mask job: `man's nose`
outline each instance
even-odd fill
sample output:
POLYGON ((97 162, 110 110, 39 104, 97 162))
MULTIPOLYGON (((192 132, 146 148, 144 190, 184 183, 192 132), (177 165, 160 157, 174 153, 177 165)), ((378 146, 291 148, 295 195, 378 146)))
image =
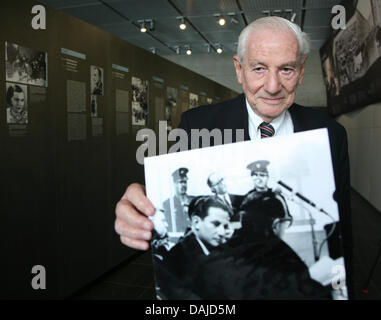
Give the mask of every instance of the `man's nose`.
POLYGON ((269 71, 266 77, 264 85, 264 89, 271 94, 274 94, 278 93, 281 89, 281 84, 280 82, 278 73, 275 71, 269 71))

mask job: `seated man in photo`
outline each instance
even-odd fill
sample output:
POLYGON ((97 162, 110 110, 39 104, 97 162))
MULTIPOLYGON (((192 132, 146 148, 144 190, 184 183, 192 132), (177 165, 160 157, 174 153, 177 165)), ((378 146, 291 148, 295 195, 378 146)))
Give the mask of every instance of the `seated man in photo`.
POLYGON ((157 279, 164 296, 170 299, 199 299, 201 294, 197 289, 192 280, 197 274, 196 270, 199 270, 207 261, 207 257, 217 248, 228 241, 232 233, 230 229, 230 217, 229 208, 212 196, 200 196, 193 199, 189 206, 189 213, 191 224, 191 229, 164 257, 159 276, 162 279, 157 279))

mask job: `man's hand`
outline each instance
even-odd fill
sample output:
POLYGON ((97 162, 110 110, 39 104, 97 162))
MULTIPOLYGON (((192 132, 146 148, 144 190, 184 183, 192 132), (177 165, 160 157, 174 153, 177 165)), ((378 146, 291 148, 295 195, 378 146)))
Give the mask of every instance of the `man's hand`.
POLYGON ((123 244, 132 248, 142 250, 149 250, 149 241, 152 236, 151 232, 153 228, 153 224, 147 216, 152 216, 155 211, 154 207, 146 196, 145 190, 145 186, 135 183, 129 185, 121 199, 117 204, 115 212, 116 214, 116 218, 114 226, 116 232, 120 235, 120 239, 123 244))

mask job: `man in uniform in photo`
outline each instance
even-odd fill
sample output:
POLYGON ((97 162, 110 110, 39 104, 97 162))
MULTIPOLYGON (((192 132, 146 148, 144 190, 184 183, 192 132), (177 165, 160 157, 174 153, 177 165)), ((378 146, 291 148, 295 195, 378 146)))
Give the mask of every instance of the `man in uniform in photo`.
POLYGON ((8 87, 6 95, 7 107, 7 123, 16 124, 28 124, 28 113, 27 108, 25 102, 25 94, 23 90, 18 84, 13 84, 8 87))
POLYGON ((172 177, 175 194, 174 196, 164 201, 163 206, 164 211, 166 219, 168 223, 168 228, 169 232, 179 233, 183 233, 189 225, 190 221, 188 214, 188 208, 191 201, 194 197, 187 195, 188 181, 188 177, 187 175, 189 170, 185 167, 181 167, 176 170, 172 173, 172 177))
POLYGON ((292 221, 292 217, 289 212, 287 204, 284 198, 279 191, 275 190, 275 191, 268 187, 269 174, 268 169, 269 161, 265 160, 260 160, 249 164, 246 168, 251 171, 251 176, 253 180, 254 188, 245 195, 240 206, 239 211, 241 218, 242 227, 239 231, 241 237, 246 241, 251 241, 255 237, 262 234, 264 230, 257 230, 259 227, 258 220, 272 218, 274 222, 274 233, 278 235, 279 239, 283 237, 285 229, 291 225, 292 221))

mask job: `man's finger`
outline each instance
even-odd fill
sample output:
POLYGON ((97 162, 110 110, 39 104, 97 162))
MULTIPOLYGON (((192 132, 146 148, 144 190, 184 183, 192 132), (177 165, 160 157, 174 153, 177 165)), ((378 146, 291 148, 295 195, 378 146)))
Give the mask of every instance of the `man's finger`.
POLYGON ((148 250, 150 247, 147 241, 133 239, 129 239, 131 238, 121 236, 120 239, 121 242, 127 246, 135 249, 142 250, 148 250))
POLYGON ((147 215, 148 216, 152 216, 156 210, 150 200, 146 197, 145 187, 142 185, 136 183, 132 183, 127 189, 125 193, 122 198, 123 199, 130 201, 133 206, 139 211, 147 215))
POLYGON ((116 212, 117 219, 119 219, 130 225, 130 226, 135 228, 148 230, 152 230, 153 226, 153 223, 145 216, 135 210, 131 203, 127 200, 120 200, 117 204, 115 212, 116 212))
POLYGON ((132 227, 119 219, 118 218, 115 222, 114 228, 117 233, 121 236, 126 237, 137 240, 147 240, 145 241, 151 240, 153 234, 149 231, 132 227))

